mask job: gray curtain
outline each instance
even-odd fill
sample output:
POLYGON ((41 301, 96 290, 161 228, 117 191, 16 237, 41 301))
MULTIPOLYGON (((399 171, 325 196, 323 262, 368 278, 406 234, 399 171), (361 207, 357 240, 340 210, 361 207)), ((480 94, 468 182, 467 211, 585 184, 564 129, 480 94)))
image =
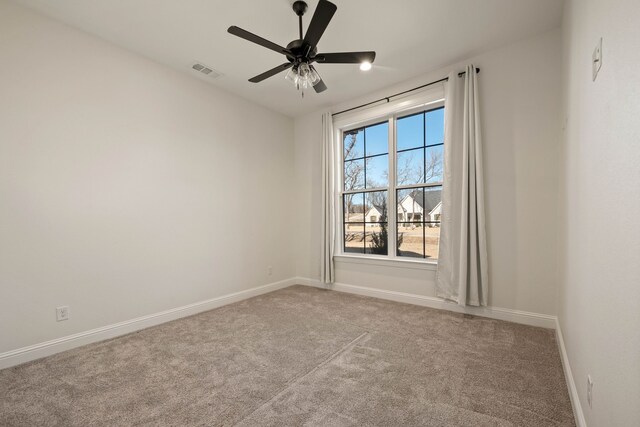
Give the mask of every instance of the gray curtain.
POLYGON ((486 243, 482 155, 482 144, 478 92, 478 80, 475 66, 469 65, 463 78, 459 78, 456 71, 451 73, 445 87, 445 134, 444 157, 444 179, 442 197, 442 214, 440 246, 436 282, 436 292, 439 297, 454 301, 461 305, 486 306, 488 293, 488 268, 486 243))
POLYGON ((335 188, 336 184, 335 173, 335 168, 336 156, 333 138, 333 121, 331 113, 324 113, 322 117, 322 141, 323 145, 322 158, 322 222, 321 275, 321 281, 324 283, 334 283, 335 277, 334 261, 333 261, 335 241, 335 188))

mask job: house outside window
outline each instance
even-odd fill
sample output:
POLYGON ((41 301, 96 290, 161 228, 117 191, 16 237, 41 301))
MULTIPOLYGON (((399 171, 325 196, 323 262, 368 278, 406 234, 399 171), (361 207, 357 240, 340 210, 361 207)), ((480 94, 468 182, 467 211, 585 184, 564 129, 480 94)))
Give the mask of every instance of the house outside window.
POLYGON ((399 112, 389 112, 383 116, 354 123, 339 129, 341 171, 340 214, 342 218, 341 247, 343 254, 353 256, 369 256, 413 260, 437 261, 440 234, 444 144, 444 107, 441 99, 430 103, 399 112))

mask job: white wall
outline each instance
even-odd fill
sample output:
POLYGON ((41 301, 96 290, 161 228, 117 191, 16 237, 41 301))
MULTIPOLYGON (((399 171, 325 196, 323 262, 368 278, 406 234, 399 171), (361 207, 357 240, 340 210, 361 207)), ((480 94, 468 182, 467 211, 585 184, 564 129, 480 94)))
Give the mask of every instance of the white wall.
POLYGON ((9 3, 0 0, 0 352, 269 283, 294 276, 291 224, 280 208, 292 200, 288 190, 293 179, 293 124, 292 120, 124 50, 9 3), (71 320, 55 322, 55 306, 70 305, 71 320), (267 276, 267 265, 273 266, 273 276, 267 276))
POLYGON ((560 208, 560 279, 559 320, 582 409, 589 426, 640 426, 640 222, 638 216, 640 208, 640 3, 636 0, 568 0, 565 5, 563 29, 564 37, 563 96, 565 127, 562 147, 560 208), (599 37, 603 37, 603 66, 595 83, 591 77, 591 55, 599 37), (588 407, 586 394, 589 373, 594 379, 593 408, 588 407), (608 213, 600 215, 604 206, 608 213))
MULTIPOLYGON (((552 315, 556 313, 557 279, 556 249, 557 151, 560 134, 560 73, 561 35, 558 29, 489 52, 372 95, 332 109, 336 111, 441 78, 452 69, 459 70, 470 61, 480 67, 480 92, 483 123, 490 278, 490 305, 498 307, 552 315)), ((297 244, 297 275, 317 280, 320 276, 320 205, 321 111, 295 120, 297 196, 299 200, 297 244)), ((336 269, 338 282, 435 297, 434 284, 435 272, 339 262, 336 269)), ((373 72, 385 72, 374 68, 373 72)))

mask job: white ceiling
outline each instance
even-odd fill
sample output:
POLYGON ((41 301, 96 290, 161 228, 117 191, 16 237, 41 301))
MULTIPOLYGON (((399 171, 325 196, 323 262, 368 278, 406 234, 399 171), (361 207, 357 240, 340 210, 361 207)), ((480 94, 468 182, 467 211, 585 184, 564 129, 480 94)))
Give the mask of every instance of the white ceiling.
MULTIPOLYGON (((231 92, 292 117, 352 99, 503 44, 554 28, 560 25, 563 0, 332 0, 339 8, 319 44, 319 50, 324 52, 370 50, 378 52, 373 70, 361 72, 357 65, 318 64, 317 68, 329 89, 322 94, 307 93, 303 100, 290 83, 284 80, 284 73, 256 85, 246 80, 285 61, 281 55, 228 34, 225 30, 233 24, 284 46, 297 37, 297 18, 291 9, 291 0, 15 0, 20 3, 142 55, 193 75, 231 92), (217 79, 197 76, 190 68, 195 60, 201 61, 225 75, 217 79)), ((308 0, 309 10, 303 19, 305 30, 318 0, 308 0)))

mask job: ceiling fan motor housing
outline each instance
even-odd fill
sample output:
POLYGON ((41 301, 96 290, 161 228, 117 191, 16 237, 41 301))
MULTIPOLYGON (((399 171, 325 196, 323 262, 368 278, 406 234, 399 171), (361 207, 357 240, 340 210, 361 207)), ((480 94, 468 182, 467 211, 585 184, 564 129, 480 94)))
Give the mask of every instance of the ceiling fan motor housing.
POLYGON ((287 58, 290 62, 295 63, 306 61, 315 56, 318 48, 311 46, 302 39, 298 39, 289 43, 286 47, 291 53, 293 55, 287 55, 287 58))

